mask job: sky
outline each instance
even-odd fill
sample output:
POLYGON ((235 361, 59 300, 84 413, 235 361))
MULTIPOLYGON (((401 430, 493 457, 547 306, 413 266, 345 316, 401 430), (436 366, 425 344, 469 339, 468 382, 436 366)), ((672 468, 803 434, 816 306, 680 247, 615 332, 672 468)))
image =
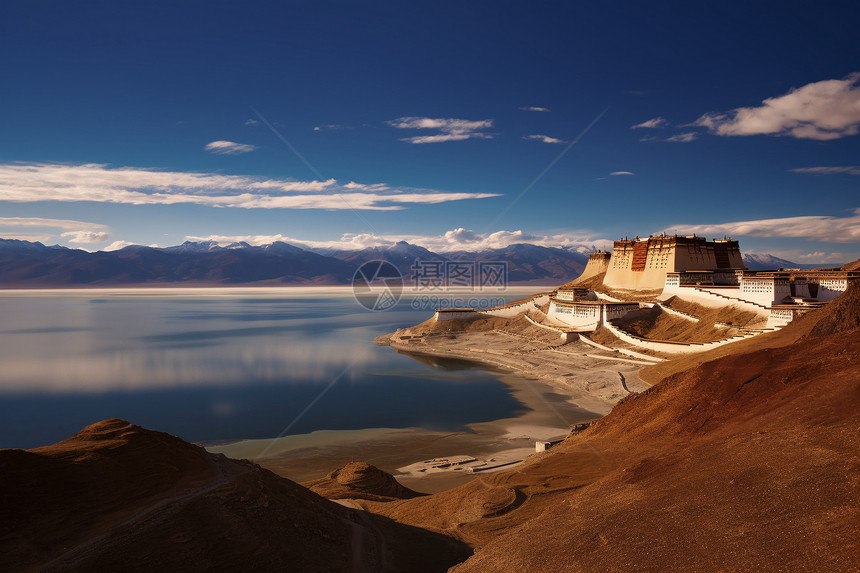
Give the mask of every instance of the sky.
POLYGON ((330 2, 178 1, 164 2, 4 2, 0 12, 0 236, 92 250, 111 250, 130 244, 169 246, 192 240, 262 244, 278 240, 311 247, 360 248, 406 240, 437 251, 492 248, 522 242, 584 250, 611 247, 612 240, 661 232, 737 238, 743 251, 772 254, 800 263, 843 263, 860 258, 860 6, 855 2, 330 2))

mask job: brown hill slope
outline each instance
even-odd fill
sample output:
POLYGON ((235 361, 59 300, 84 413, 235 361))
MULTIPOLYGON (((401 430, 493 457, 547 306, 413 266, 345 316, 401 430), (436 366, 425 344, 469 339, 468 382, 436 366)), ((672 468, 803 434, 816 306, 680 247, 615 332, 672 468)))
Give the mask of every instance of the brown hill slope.
POLYGON ((364 462, 352 462, 322 478, 302 483, 307 488, 328 499, 364 499, 376 501, 388 501, 396 499, 408 499, 425 495, 414 491, 401 485, 392 475, 364 462))
POLYGON ((519 469, 507 473, 483 476, 459 488, 428 497, 383 504, 364 502, 369 507, 401 522, 444 530, 475 545, 477 553, 455 571, 742 571, 811 570, 856 571, 860 558, 860 450, 857 446, 857 431, 860 426, 860 332, 850 320, 860 312, 860 293, 856 290, 775 335, 767 335, 729 355, 700 357, 685 370, 676 372, 650 390, 622 401, 607 417, 519 469))
POLYGON ((859 259, 852 262, 846 264, 841 267, 842 270, 856 270, 860 269, 860 259, 859 259))
POLYGON ((143 571, 266 570, 341 571, 414 570, 439 571, 468 556, 468 549, 447 537, 408 527, 327 501, 311 491, 251 463, 208 454, 205 450, 169 435, 147 430, 115 418, 88 427, 69 440, 34 450, 0 450, 0 570, 80 570, 143 571))

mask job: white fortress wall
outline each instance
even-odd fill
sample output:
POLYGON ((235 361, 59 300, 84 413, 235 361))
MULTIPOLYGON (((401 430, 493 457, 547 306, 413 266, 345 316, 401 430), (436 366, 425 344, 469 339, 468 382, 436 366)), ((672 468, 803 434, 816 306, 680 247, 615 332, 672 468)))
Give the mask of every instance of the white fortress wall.
POLYGON ((768 307, 774 304, 779 304, 787 297, 791 296, 791 291, 789 278, 787 275, 783 277, 743 277, 738 292, 735 296, 738 298, 768 307))
MULTIPOLYGON (((603 283, 610 288, 626 290, 651 290, 660 289, 664 286, 666 273, 664 269, 658 268, 646 269, 642 271, 633 271, 623 266, 625 259, 621 259, 621 261, 618 265, 614 266, 611 260, 603 283)), ((615 258, 614 252, 612 257, 615 258)))
POLYGON ((550 294, 540 294, 525 301, 481 311, 482 314, 505 318, 512 318, 517 316, 518 314, 530 311, 546 304, 550 299, 550 294))
POLYGON ((817 300, 823 302, 832 300, 842 294, 847 290, 848 282, 848 278, 820 278, 818 281, 817 300))
POLYGON ((600 304, 578 304, 572 303, 566 304, 551 300, 547 315, 553 320, 559 323, 578 329, 596 330, 600 325, 602 317, 600 304))
POLYGON ((808 282, 806 278, 796 277, 792 282, 792 296, 796 297, 807 298, 811 298, 808 282))
POLYGON ((794 313, 790 310, 771 309, 766 328, 778 328, 786 325, 794 319, 794 313))
POLYGON ((614 304, 610 304, 604 305, 603 321, 608 321, 623 317, 633 313, 642 310, 642 306, 638 303, 618 303, 614 304))
POLYGON ((607 271, 609 264, 610 254, 605 252, 600 252, 598 253, 592 253, 589 257, 589 259, 583 272, 578 278, 578 280, 584 280, 600 274, 607 271))

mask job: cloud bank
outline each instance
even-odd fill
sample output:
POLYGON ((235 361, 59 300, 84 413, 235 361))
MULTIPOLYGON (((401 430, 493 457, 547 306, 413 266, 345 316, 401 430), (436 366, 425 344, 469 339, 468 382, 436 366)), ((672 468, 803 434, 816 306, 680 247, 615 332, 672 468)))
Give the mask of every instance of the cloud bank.
POLYGON ((860 241, 860 209, 856 209, 852 215, 844 217, 822 216, 805 216, 730 222, 726 223, 693 225, 683 224, 671 226, 665 232, 670 233, 708 235, 721 235, 759 237, 799 238, 831 243, 851 243, 860 241))
POLYGON ((339 183, 333 179, 322 181, 300 181, 237 175, 167 171, 128 167, 111 168, 103 164, 0 163, 0 201, 15 202, 29 202, 46 201, 119 203, 140 205, 151 204, 167 205, 188 204, 249 209, 272 209, 375 210, 386 211, 401 210, 413 204, 434 204, 452 201, 497 197, 492 193, 457 193, 415 188, 395 187, 384 184, 339 183))
POLYGON ((400 140, 415 144, 435 143, 472 139, 492 139, 494 135, 479 130, 493 128, 493 120, 481 120, 477 121, 449 118, 403 117, 385 122, 389 125, 398 129, 436 129, 439 133, 433 135, 417 136, 402 138, 400 140))
POLYGON ((81 221, 61 219, 42 218, 0 217, 0 233, 6 238, 18 238, 23 240, 40 241, 47 241, 56 236, 56 229, 63 231, 59 236, 68 239, 69 243, 86 244, 98 243, 108 240, 111 232, 106 225, 81 221), (52 232, 5 232, 5 228, 21 228, 21 227, 33 229, 37 228, 54 231, 52 232))
POLYGON ((854 73, 841 80, 827 80, 810 83, 802 87, 790 90, 787 94, 763 100, 762 106, 738 108, 725 113, 706 113, 691 125, 707 128, 713 134, 727 136, 764 135, 786 136, 804 139, 829 140, 856 135, 860 124, 860 88, 856 85, 860 78, 860 73, 854 73))
POLYGON ((491 233, 480 233, 463 228, 456 228, 439 235, 393 234, 378 235, 370 233, 359 234, 347 233, 337 240, 329 241, 314 241, 304 240, 279 234, 269 235, 226 235, 188 236, 185 240, 198 241, 214 241, 223 246, 242 241, 252 245, 265 245, 280 241, 309 248, 347 250, 359 250, 372 247, 389 247, 400 241, 404 241, 424 247, 432 251, 442 253, 462 250, 475 251, 504 248, 514 244, 525 243, 548 247, 567 248, 583 252, 589 252, 594 249, 612 249, 612 240, 597 238, 585 231, 574 231, 550 235, 530 233, 521 230, 511 231, 503 230, 491 233))

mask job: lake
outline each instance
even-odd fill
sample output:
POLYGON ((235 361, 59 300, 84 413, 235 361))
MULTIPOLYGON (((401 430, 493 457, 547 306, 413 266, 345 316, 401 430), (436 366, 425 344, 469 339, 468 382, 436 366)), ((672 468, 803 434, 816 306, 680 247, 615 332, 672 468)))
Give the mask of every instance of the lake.
MULTIPOLYGON (((90 423, 115 416, 192 441, 238 440, 330 430, 419 427, 441 430, 462 430, 466 424, 510 417, 523 408, 494 373, 460 361, 432 366, 372 343, 376 336, 429 319, 433 312, 408 293, 388 312, 370 312, 357 303, 347 288, 97 290, 69 291, 0 291, 0 448, 30 448, 66 439, 90 423)), ((512 289, 494 296, 514 300, 537 289, 512 289)))

